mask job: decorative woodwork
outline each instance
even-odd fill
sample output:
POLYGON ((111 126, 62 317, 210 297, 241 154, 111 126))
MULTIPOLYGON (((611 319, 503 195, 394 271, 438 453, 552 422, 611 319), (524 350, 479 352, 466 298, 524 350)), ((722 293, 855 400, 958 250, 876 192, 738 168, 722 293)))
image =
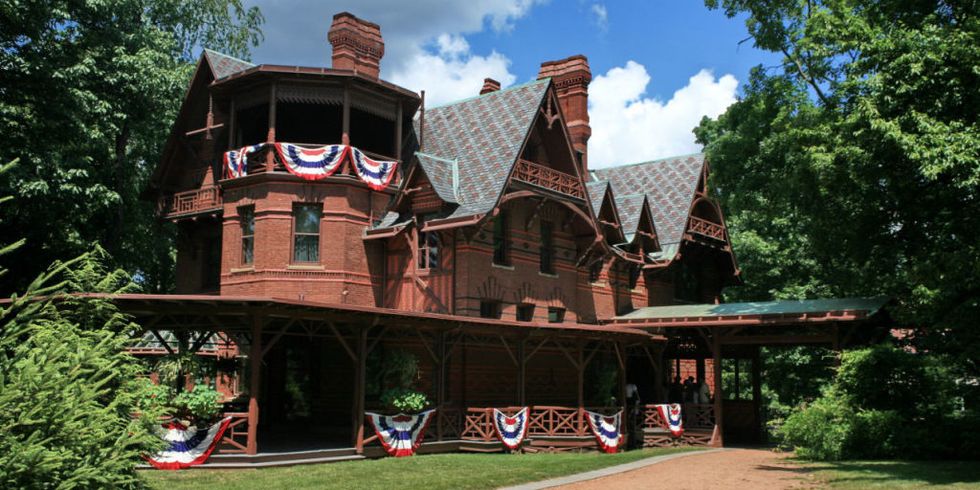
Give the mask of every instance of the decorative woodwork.
POLYGON ((725 241, 725 229, 722 225, 693 216, 689 217, 688 232, 714 240, 725 241))
POLYGON ((217 449, 219 453, 228 454, 243 454, 247 452, 248 420, 248 413, 240 412, 229 412, 224 414, 225 417, 231 417, 231 420, 221 440, 217 449))
POLYGON ((217 186, 212 185, 197 189, 164 196, 158 200, 158 214, 165 219, 217 211, 222 208, 221 192, 217 186))
POLYGON ((513 179, 581 200, 586 200, 586 194, 580 180, 575 176, 520 158, 514 168, 513 179))

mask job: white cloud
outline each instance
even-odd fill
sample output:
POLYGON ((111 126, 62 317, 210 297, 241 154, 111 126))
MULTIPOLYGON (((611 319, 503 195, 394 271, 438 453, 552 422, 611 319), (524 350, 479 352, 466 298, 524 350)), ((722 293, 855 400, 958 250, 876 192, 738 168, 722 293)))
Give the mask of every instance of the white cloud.
POLYGON ((492 78, 500 82, 503 87, 511 85, 517 77, 509 72, 510 60, 495 51, 485 56, 475 55, 470 52, 470 46, 462 36, 443 34, 438 37, 435 43, 435 51, 420 49, 416 52, 413 59, 404 67, 391 72, 389 81, 413 90, 426 90, 426 106, 434 106, 461 99, 478 95, 483 83, 484 78, 492 78))
POLYGON ((607 9, 605 5, 600 3, 595 3, 591 5, 590 10, 593 15, 593 21, 601 30, 605 31, 608 27, 608 13, 607 9))
POLYGON ((689 79, 688 84, 675 92, 669 100, 663 101, 643 96, 651 79, 644 65, 629 60, 625 66, 612 68, 605 74, 596 76, 589 87, 589 110, 592 135, 589 141, 589 167, 598 168, 696 152, 701 150, 692 132, 703 116, 716 117, 735 101, 738 82, 730 73, 717 79, 710 70, 703 69, 689 79))

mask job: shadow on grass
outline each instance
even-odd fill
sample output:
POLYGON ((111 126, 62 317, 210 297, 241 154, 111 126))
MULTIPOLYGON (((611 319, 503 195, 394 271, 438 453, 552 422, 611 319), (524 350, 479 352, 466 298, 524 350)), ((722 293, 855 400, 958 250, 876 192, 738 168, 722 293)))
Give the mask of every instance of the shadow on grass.
POLYGON ((812 463, 800 461, 809 467, 809 471, 817 471, 823 481, 835 485, 861 487, 869 486, 890 487, 929 485, 949 485, 960 484, 971 485, 980 484, 980 464, 975 461, 853 461, 812 463))

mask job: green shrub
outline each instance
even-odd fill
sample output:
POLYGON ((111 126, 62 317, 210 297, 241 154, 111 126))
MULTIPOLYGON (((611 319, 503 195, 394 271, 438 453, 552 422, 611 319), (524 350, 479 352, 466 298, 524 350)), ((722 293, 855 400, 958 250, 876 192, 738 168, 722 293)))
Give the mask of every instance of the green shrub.
POLYGON ((174 411, 173 414, 179 418, 185 418, 190 419, 199 425, 213 421, 221 411, 222 407, 220 393, 208 386, 198 385, 189 391, 184 391, 176 395, 170 403, 174 411))
POLYGON ((825 396, 787 417, 778 433, 784 444, 795 448, 799 457, 821 460, 839 460, 843 458, 846 444, 851 425, 845 416, 846 402, 839 397, 825 396))
POLYGON ((412 413, 421 411, 430 403, 425 394, 408 388, 394 388, 385 391, 381 397, 382 403, 387 407, 401 412, 412 413))

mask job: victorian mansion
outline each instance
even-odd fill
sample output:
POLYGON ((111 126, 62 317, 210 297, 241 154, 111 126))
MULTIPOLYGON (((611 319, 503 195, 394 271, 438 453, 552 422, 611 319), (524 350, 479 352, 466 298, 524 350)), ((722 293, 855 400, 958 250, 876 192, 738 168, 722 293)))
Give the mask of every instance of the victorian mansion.
MULTIPOLYGON (((201 56, 151 185, 162 219, 176 223, 177 293, 169 295, 120 295, 117 300, 148 332, 135 352, 146 356, 185 348, 218 358, 217 383, 235 420, 214 461, 243 465, 282 448, 307 450, 306 460, 368 455, 377 449, 364 425, 364 412, 377 404, 377 388, 371 380, 371 355, 395 348, 410 350, 419 361, 418 385, 438 411, 421 451, 479 449, 490 444, 488 407, 531 406, 530 445, 553 450, 590 445, 580 410, 595 403, 590 366, 605 362, 617 372, 613 397, 600 406, 623 406, 626 384, 635 384, 644 403, 666 402, 668 382, 690 376, 710 387, 711 399, 685 405, 686 443, 721 444, 724 438, 753 441, 759 434, 758 346, 797 343, 841 346, 877 320, 882 301, 853 299, 719 305, 722 289, 742 282, 723 215, 708 186, 709 163, 701 153, 597 169, 589 167, 588 61, 582 54, 542 63, 535 81, 506 88, 490 78, 467 99, 435 107, 425 106, 424 96, 378 78, 385 47, 379 26, 346 13, 335 15, 328 34, 333 54, 331 68, 253 64, 207 50, 201 56), (721 366, 735 371, 735 394, 722 393, 721 366)), ((648 416, 643 437, 647 445, 673 443, 660 422, 648 416)))

